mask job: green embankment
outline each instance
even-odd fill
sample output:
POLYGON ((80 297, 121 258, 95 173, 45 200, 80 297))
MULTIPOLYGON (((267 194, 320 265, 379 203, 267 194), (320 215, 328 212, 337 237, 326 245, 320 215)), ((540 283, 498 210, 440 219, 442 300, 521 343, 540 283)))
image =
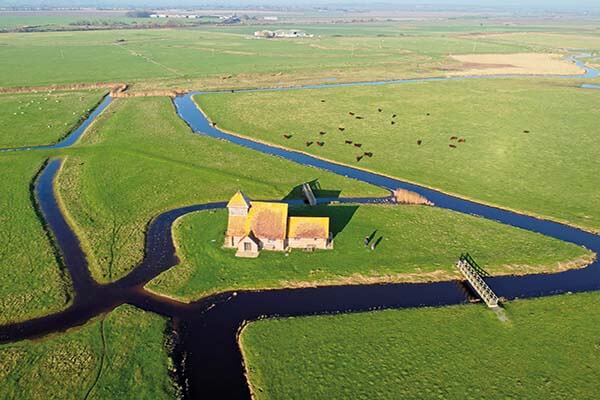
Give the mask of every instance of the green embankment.
POLYGON ((227 219, 226 211, 196 213, 181 219, 175 228, 175 239, 178 245, 181 264, 167 271, 146 286, 153 291, 188 301, 221 291, 243 289, 257 289, 302 286, 318 284, 345 284, 390 281, 420 281, 454 279, 458 277, 454 264, 461 253, 468 252, 491 274, 518 274, 555 271, 567 267, 570 261, 584 262, 592 257, 585 249, 546 237, 478 218, 434 208, 413 206, 351 205, 291 209, 289 214, 327 216, 331 217, 331 231, 336 235, 334 250, 308 253, 297 250, 289 254, 264 252, 256 259, 240 259, 234 257, 234 250, 226 250, 222 248, 227 219), (374 232, 373 241, 381 240, 374 252, 364 247, 364 238, 374 232))
POLYGON ((176 390, 170 379, 171 362, 166 344, 166 322, 163 318, 137 309, 131 306, 121 306, 106 316, 101 317, 79 328, 74 328, 63 334, 34 341, 26 341, 0 346, 0 398, 30 400, 54 398, 59 399, 110 399, 125 398, 148 399, 171 399, 176 397, 176 390))
POLYGON ((203 95, 196 98, 207 114, 223 128, 260 139, 327 158, 388 174, 486 202, 564 221, 589 229, 600 230, 600 193, 595 172, 600 168, 600 159, 594 155, 600 153, 600 142, 596 139, 597 115, 600 110, 600 91, 578 89, 575 81, 563 80, 486 79, 295 91, 203 95), (324 146, 305 146, 310 141, 325 141, 324 146), (277 109, 269 118, 263 118, 266 109, 277 109), (374 157, 357 158, 365 152, 372 152, 374 157), (282 134, 293 134, 292 139, 286 139, 282 134), (465 141, 449 140, 454 136, 465 141), (354 147, 355 142, 361 144, 361 148, 354 147), (338 130, 340 126, 345 128, 343 133, 338 130), (323 137, 319 131, 328 132, 323 137))
POLYGON ((56 258, 52 244, 36 212, 30 188, 34 178, 43 165, 45 157, 34 153, 0 155, 0 181, 3 185, 0 193, 0 270, 2 275, 0 287, 0 325, 40 316, 63 309, 71 298, 70 279, 67 273, 61 270, 56 258))
POLYGON ((244 329, 240 339, 251 384, 256 399, 402 399, 425 398, 456 399, 595 399, 600 388, 596 373, 600 365, 600 339, 597 328, 600 323, 600 309, 594 306, 600 299, 600 293, 590 293, 511 302, 506 305, 509 323, 500 322, 494 313, 479 305, 424 309, 415 309, 253 322, 244 329))
POLYGON ((85 117, 101 99, 103 93, 97 89, 89 91, 68 91, 64 92, 46 91, 41 93, 21 94, 0 94, 0 148, 20 147, 53 144, 65 136, 77 126, 81 119, 85 117))
POLYGON ((177 207, 214 201, 225 201, 240 189, 255 198, 283 198, 301 183, 318 179, 323 189, 340 190, 342 196, 379 196, 388 194, 382 189, 312 168, 308 168, 277 158, 259 154, 254 151, 213 139, 193 134, 188 127, 176 114, 173 106, 168 98, 117 99, 84 136, 81 144, 70 150, 65 166, 58 179, 59 192, 66 210, 89 257, 92 275, 101 282, 115 280, 132 270, 143 257, 145 229, 149 221, 160 213, 177 207))

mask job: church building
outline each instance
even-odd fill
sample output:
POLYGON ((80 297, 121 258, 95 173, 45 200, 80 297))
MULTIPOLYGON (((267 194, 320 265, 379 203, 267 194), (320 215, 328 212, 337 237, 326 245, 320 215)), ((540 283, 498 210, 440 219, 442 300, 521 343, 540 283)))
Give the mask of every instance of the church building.
POLYGON ((277 251, 285 251, 289 249, 298 249, 309 250, 333 248, 333 239, 329 229, 329 217, 288 217, 288 204, 284 203, 251 201, 239 190, 230 200, 227 206, 229 214, 227 230, 225 236, 224 247, 237 249, 236 256, 243 257, 258 257, 260 250, 277 251))

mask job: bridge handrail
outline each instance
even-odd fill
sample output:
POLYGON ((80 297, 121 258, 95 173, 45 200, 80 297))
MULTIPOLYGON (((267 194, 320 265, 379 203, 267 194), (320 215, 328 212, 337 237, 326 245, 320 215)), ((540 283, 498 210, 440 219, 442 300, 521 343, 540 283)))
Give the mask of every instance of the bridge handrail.
POLYGON ((499 299, 483 279, 478 271, 469 261, 465 255, 462 255, 456 265, 459 270, 465 277, 469 283, 485 303, 490 307, 494 307, 498 306, 499 299))

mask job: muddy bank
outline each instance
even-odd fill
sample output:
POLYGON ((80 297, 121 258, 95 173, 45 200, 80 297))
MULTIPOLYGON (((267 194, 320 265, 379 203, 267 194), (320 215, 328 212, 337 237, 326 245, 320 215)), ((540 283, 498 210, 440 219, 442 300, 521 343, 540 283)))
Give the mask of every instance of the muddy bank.
POLYGON ((118 90, 114 92, 111 92, 111 96, 115 98, 123 98, 146 97, 170 97, 172 98, 183 95, 185 92, 181 90, 158 90, 140 91, 132 92, 125 90, 118 90))
POLYGON ((129 91, 130 85, 123 83, 78 83, 76 84, 55 85, 28 87, 8 87, 0 88, 0 94, 31 94, 58 91, 73 91, 82 90, 105 89, 109 90, 110 96, 114 98, 143 97, 157 97, 161 96, 174 97, 183 95, 186 91, 171 89, 145 90, 141 90, 133 92, 129 91))

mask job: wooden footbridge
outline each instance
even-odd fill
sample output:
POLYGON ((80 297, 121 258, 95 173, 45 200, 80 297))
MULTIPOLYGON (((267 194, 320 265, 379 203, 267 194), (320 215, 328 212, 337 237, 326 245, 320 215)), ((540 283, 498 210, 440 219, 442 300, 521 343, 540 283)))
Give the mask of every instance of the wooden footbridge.
POLYGON ((474 261, 469 254, 462 254, 456 266, 479 296, 486 304, 488 307, 493 308, 499 307, 499 299, 483 279, 483 276, 487 275, 474 261))

